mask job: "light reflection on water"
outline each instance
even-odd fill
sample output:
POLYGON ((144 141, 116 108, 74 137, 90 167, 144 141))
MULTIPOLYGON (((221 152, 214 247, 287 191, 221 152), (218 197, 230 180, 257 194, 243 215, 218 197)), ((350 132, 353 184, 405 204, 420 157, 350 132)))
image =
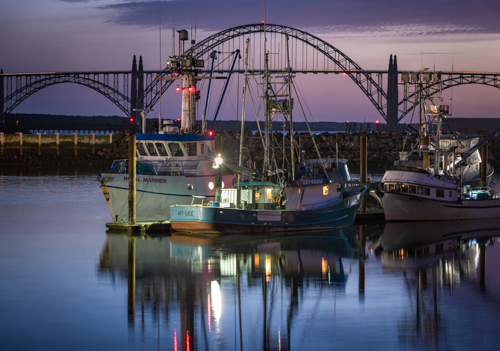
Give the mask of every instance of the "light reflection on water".
POLYGON ((353 227, 333 232, 305 233, 269 238, 247 237, 210 238, 178 235, 140 238, 105 233, 105 223, 111 219, 94 174, 69 173, 53 174, 8 175, 0 173, 0 312, 1 350, 41 349, 62 350, 72 349, 181 350, 244 350, 417 349, 494 350, 500 340, 496 329, 500 325, 499 220, 440 223, 387 224, 383 226, 353 227))

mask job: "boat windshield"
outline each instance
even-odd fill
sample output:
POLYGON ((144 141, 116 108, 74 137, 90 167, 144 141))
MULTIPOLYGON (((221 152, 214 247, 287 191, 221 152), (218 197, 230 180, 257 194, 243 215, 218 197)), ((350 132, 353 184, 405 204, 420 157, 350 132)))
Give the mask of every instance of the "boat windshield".
POLYGON ((160 142, 156 142, 158 143, 155 143, 157 149, 160 156, 168 156, 168 154, 165 146, 164 143, 160 142))
POLYGON ((200 154, 205 154, 210 155, 211 153, 210 149, 209 149, 208 145, 204 144, 206 143, 201 143, 200 146, 200 154))
POLYGON ((158 156, 157 150, 156 149, 154 143, 150 142, 147 142, 147 148, 150 156, 158 156))
POLYGON ((182 144, 184 145, 184 147, 186 150, 188 154, 188 156, 197 156, 197 143, 193 142, 186 142, 182 144))
POLYGON ((179 143, 175 142, 172 142, 168 144, 168 147, 172 156, 184 156, 184 154, 181 147, 179 143))
POLYGON ((145 147, 143 143, 140 142, 136 144, 137 150, 140 156, 148 156, 148 154, 145 147))

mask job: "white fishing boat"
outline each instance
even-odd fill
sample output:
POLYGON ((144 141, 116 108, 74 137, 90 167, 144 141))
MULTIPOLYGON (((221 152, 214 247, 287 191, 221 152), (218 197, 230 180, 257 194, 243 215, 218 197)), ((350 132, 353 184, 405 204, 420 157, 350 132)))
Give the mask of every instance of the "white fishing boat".
MULTIPOLYGON (((146 134, 143 121, 143 134, 136 134, 136 183, 137 198, 136 222, 161 222, 170 220, 170 207, 175 204, 190 204, 192 196, 202 196, 210 200, 215 200, 214 169, 214 137, 212 132, 206 131, 203 119, 201 131, 196 122, 196 100, 200 97, 195 84, 201 79, 212 77, 198 77, 199 70, 205 63, 201 60, 193 60, 190 51, 184 52, 184 43, 188 38, 188 32, 182 29, 179 33, 179 54, 167 62, 173 76, 161 79, 182 79, 182 87, 177 87, 178 91, 182 90, 182 114, 180 126, 174 126, 172 121, 163 121, 164 128, 157 134, 146 134)), ((115 160, 109 172, 100 173, 98 178, 112 218, 114 222, 128 222, 128 196, 129 190, 128 159, 115 160)), ((232 187, 236 177, 231 172, 222 171, 222 187, 232 187)))
MULTIPOLYGON (((292 118, 293 101, 291 97, 292 76, 290 68, 285 68, 284 73, 271 75, 268 69, 268 53, 265 52, 265 70, 262 78, 264 87, 263 91, 265 108, 264 159, 262 171, 247 170, 248 179, 240 181, 236 184, 234 189, 221 189, 221 196, 214 201, 202 201, 202 203, 189 205, 174 205, 171 210, 171 225, 174 230, 194 233, 198 232, 211 233, 240 233, 259 234, 271 232, 286 232, 294 230, 306 230, 320 228, 334 228, 353 224, 358 209, 366 193, 367 186, 345 187, 349 177, 347 166, 334 159, 322 159, 317 148, 318 159, 300 163, 294 162, 294 144, 292 118), (271 122, 276 113, 280 113, 289 127, 290 133, 291 162, 287 169, 278 169, 274 156, 276 147, 272 141, 272 127, 271 122), (283 87, 277 87, 280 82, 283 87), (274 91, 280 92, 278 96, 274 91)), ((233 170, 245 173, 243 168, 233 170)))
POLYGON ((500 217, 500 195, 488 186, 493 174, 493 168, 487 162, 486 156, 481 157, 478 150, 500 134, 500 128, 487 137, 464 135, 443 137, 440 132, 441 121, 448 112, 449 108, 445 105, 437 106, 426 106, 426 122, 420 130, 424 133, 413 150, 409 152, 401 153, 401 160, 395 162, 395 166, 385 172, 381 185, 383 194, 381 200, 386 221, 427 221, 493 218, 500 217), (435 133, 430 131, 433 124, 438 128, 435 133))

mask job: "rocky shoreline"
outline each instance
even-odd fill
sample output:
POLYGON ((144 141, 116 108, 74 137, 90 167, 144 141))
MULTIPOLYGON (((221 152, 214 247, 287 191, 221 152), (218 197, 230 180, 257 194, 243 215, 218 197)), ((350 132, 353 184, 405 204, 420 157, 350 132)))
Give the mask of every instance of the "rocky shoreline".
MULTIPOLYGON (((368 169, 369 173, 380 173, 389 168, 399 156, 399 152, 403 150, 409 150, 416 141, 415 135, 409 135, 398 132, 390 133, 382 132, 362 133, 325 133, 314 135, 319 152, 324 157, 336 157, 337 149, 339 158, 348 159, 348 166, 351 172, 355 173, 359 172, 360 146, 360 136, 367 135, 368 169)), ((93 149, 86 147, 78 147, 75 154, 75 149, 70 147, 60 148, 58 155, 55 147, 43 148, 38 155, 38 148, 24 149, 21 156, 19 148, 5 148, 0 156, 0 165, 22 165, 42 167, 73 166, 98 167, 102 169, 109 169, 115 159, 128 158, 128 144, 126 135, 120 135, 112 144, 93 149)), ((244 164, 259 167, 264 158, 262 143, 258 133, 252 133, 246 130, 245 134, 243 155, 244 164)), ((231 162, 238 162, 240 132, 220 132, 223 145, 224 158, 231 162)), ((296 133, 294 136, 301 148, 303 157, 309 159, 318 157, 311 136, 305 133, 296 133)), ((497 171, 500 170, 500 140, 489 144, 489 161, 497 171)), ((275 153, 278 165, 282 164, 283 155, 279 149, 275 153)), ((283 146, 283 134, 278 133, 273 136, 279 144, 283 146)), ((285 134, 285 146, 289 148, 290 142, 290 136, 285 134)), ((287 159, 290 159, 288 150, 287 159)))

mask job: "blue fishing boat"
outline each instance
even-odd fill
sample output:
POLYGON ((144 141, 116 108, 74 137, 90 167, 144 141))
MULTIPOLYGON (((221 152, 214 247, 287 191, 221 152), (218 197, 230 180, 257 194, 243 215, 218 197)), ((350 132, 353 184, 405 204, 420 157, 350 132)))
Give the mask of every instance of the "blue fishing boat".
MULTIPOLYGON (((285 68, 283 73, 271 75, 268 69, 268 53, 265 52, 265 69, 262 79, 264 87, 265 116, 265 131, 262 141, 264 148, 264 159, 261 171, 246 169, 240 165, 236 167, 226 164, 224 166, 239 174, 233 189, 219 189, 216 193, 216 201, 208 201, 201 197, 194 197, 191 205, 173 205, 170 212, 172 228, 178 231, 214 233, 240 233, 261 234, 267 232, 282 232, 323 228, 335 228, 353 224, 358 209, 366 193, 367 186, 346 187, 349 175, 345 162, 339 162, 338 158, 306 160, 295 161, 292 119, 293 100, 291 96, 292 78, 291 68, 285 68), (272 121, 276 113, 282 114, 290 129, 291 162, 286 169, 278 169, 274 156, 277 145, 272 143, 272 121), (276 87, 281 82, 284 88, 276 87)), ((223 164, 223 160, 219 158, 216 165, 223 164)), ((298 152, 298 157, 304 158, 303 153, 298 152)), ((320 154, 313 138, 315 150, 320 154)))

